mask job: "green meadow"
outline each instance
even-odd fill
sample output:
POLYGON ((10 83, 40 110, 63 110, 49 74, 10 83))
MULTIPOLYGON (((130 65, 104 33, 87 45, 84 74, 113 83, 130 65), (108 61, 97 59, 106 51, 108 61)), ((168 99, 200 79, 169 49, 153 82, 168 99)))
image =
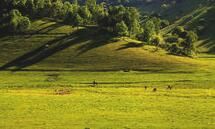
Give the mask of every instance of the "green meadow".
MULTIPOLYGON (((164 50, 154 46, 146 45, 142 46, 141 42, 127 38, 114 38, 110 35, 99 32, 93 26, 74 28, 73 27, 50 21, 49 19, 43 19, 34 21, 30 33, 21 35, 7 36, 0 37, 0 63, 1 67, 0 76, 0 128, 3 129, 213 129, 215 126, 215 86, 215 55, 206 53, 200 54, 193 58, 174 56, 164 50), (172 89, 167 89, 168 86, 172 86, 172 89), (93 84, 94 80, 97 84, 93 84)), ((207 50, 211 49, 203 46, 202 49, 207 50)))
POLYGON ((0 126, 2 128, 25 129, 45 128, 48 129, 77 129, 96 128, 107 129, 111 128, 116 129, 134 128, 147 129, 151 128, 154 129, 170 129, 174 128, 187 129, 214 129, 214 111, 215 108, 214 103, 214 89, 175 89, 172 91, 168 91, 164 89, 159 89, 159 91, 155 93, 151 92, 151 89, 145 90, 142 88, 70 88, 70 94, 64 95, 56 95, 53 89, 3 90, 1 90, 1 96, 0 100, 1 104, 0 111, 1 114, 0 119, 1 119, 0 126))
POLYGON ((0 75, 0 83, 1 87, 0 92, 0 128, 17 129, 33 129, 37 128, 54 129, 87 129, 85 128, 96 129, 171 129, 175 128, 184 129, 214 129, 215 90, 214 88, 215 80, 215 76, 214 72, 177 72, 140 72, 134 71, 126 72, 122 71, 102 72, 82 72, 66 71, 68 72, 56 71, 46 72, 36 71, 32 72, 26 71, 17 72, 3 71, 0 75), (167 89, 168 84, 174 87, 171 90, 167 89), (96 85, 92 84, 95 79, 98 84, 96 85), (158 88, 156 92, 153 91, 154 88, 158 88))

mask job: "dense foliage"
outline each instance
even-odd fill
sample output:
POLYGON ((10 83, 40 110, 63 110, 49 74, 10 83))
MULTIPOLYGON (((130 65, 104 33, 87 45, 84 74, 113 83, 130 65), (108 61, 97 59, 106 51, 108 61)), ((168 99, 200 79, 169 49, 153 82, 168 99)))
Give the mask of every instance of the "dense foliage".
POLYGON ((192 31, 188 31, 183 28, 184 27, 179 26, 173 30, 172 35, 167 38, 167 42, 169 43, 169 48, 168 46, 169 51, 173 54, 180 55, 193 56, 196 52, 195 46, 194 45, 194 41, 195 43, 198 39, 198 37, 196 33, 192 31))
POLYGON ((22 15, 19 11, 19 10, 14 9, 12 10, 7 14, 4 17, 2 22, 3 22, 1 29, 7 32, 14 33, 24 32, 26 30, 30 27, 31 23, 28 17, 24 16, 22 16, 22 15))

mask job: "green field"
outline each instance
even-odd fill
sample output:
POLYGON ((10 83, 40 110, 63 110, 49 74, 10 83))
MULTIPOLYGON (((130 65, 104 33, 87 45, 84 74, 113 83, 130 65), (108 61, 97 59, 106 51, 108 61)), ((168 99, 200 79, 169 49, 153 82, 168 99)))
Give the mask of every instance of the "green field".
MULTIPOLYGON (((215 86, 215 54, 201 53, 192 58, 175 56, 160 48, 147 45, 142 46, 142 42, 126 38, 113 38, 110 34, 102 32, 93 26, 74 28, 73 27, 50 21, 50 19, 34 20, 30 32, 26 34, 0 37, 0 64, 1 68, 0 75, 0 129, 107 129, 213 129, 215 126, 215 86), (168 85, 174 86, 172 90, 167 90, 168 85), (98 85, 92 85, 93 81, 97 81, 98 85), (152 92, 154 88, 158 88, 156 92, 152 92)), ((203 46, 200 49, 209 50, 207 47, 203 46)))
POLYGON ((1 96, 0 100, 1 104, 0 111, 0 120, 1 118, 0 127, 2 128, 25 129, 45 128, 48 129, 82 129, 86 128, 115 129, 123 129, 127 128, 136 129, 138 128, 143 129, 170 129, 174 128, 187 129, 214 129, 214 111, 215 107, 214 90, 210 89, 175 89, 172 91, 167 91, 160 88, 158 92, 154 93, 149 90, 146 91, 142 88, 72 88, 69 95, 55 95, 54 90, 48 89, 14 90, 1 90, 1 96))
POLYGON ((48 129, 82 129, 86 128, 97 129, 123 129, 127 128, 134 129, 170 129, 174 128, 185 129, 213 129, 215 124, 214 114, 215 106, 215 91, 214 87, 215 81, 215 75, 213 71, 209 72, 177 73, 165 72, 137 72, 133 71, 129 72, 64 72, 61 71, 43 72, 38 71, 32 72, 27 71, 15 72, 3 71, 0 75, 0 83, 1 87, 0 92, 0 128, 27 129, 43 128, 48 129), (175 86, 172 90, 167 90, 167 85, 175 86), (95 87, 92 83, 95 79, 98 83, 95 87), (151 91, 156 87, 156 92, 151 91), (148 88, 144 89, 146 85, 148 88))

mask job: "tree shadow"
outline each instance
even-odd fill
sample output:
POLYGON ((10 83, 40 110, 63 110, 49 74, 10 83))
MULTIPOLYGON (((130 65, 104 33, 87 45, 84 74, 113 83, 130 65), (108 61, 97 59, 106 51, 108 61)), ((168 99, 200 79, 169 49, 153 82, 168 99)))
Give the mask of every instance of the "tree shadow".
POLYGON ((79 47, 77 49, 78 52, 76 56, 79 56, 86 52, 99 47, 106 45, 110 43, 114 43, 115 42, 111 39, 113 39, 113 35, 112 34, 107 32, 108 31, 100 30, 99 28, 96 28, 89 30, 88 34, 90 35, 85 35, 84 39, 85 38, 88 39, 88 42, 87 42, 79 47))
POLYGON ((144 44, 142 43, 129 42, 129 43, 122 45, 120 48, 116 49, 117 51, 126 49, 131 48, 136 48, 143 47, 144 44))
MULTIPOLYGON (((63 26, 62 25, 58 23, 54 23, 54 24, 49 25, 40 29, 33 32, 29 32, 27 37, 24 38, 30 38, 36 34, 43 34, 50 35, 47 33, 58 28, 59 27, 63 26)), ((58 34, 63 34, 61 33, 55 33, 58 34)))
MULTIPOLYGON (((20 33, 22 32, 14 33, 8 33, 10 32, 2 33, 1 31, 0 35, 0 39, 1 37, 2 41, 6 41, 11 39, 9 38, 5 38, 3 37, 14 36, 21 36, 25 38, 26 39, 32 38, 34 36, 39 34, 46 35, 53 35, 62 34, 66 34, 64 33, 48 33, 51 31, 57 29, 57 28, 62 26, 62 24, 58 23, 53 23, 55 24, 51 24, 45 27, 39 29, 35 31, 30 31, 24 32, 20 33), (3 38, 5 39, 2 39, 3 38)), ((44 24, 49 24, 47 23, 41 23, 44 24)), ((41 25, 42 24, 38 25, 41 26, 41 25)))
POLYGON ((206 39, 196 47, 203 47, 208 49, 207 52, 207 53, 214 54, 215 54, 215 42, 214 44, 215 39, 211 38, 207 38, 209 39, 206 39))
POLYGON ((1 67, 0 66, 0 70, 5 70, 11 68, 13 68, 13 71, 18 71, 26 67, 30 66, 39 62, 51 56, 56 53, 61 51, 67 48, 77 44, 84 43, 81 47, 77 49, 78 55, 82 54, 90 50, 95 48, 106 44, 107 42, 111 37, 112 36, 107 36, 107 37, 103 39, 103 38, 99 36, 95 38, 96 35, 100 33, 97 28, 93 28, 89 27, 89 28, 80 29, 68 35, 66 35, 56 38, 45 43, 41 46, 29 52, 28 52, 21 56, 9 62, 1 67))

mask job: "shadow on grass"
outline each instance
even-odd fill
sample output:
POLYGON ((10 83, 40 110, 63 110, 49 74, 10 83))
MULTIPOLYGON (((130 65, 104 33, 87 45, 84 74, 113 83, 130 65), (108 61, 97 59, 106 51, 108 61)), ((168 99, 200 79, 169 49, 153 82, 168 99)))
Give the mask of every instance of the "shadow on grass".
POLYGON ((121 46, 120 48, 116 49, 117 51, 126 49, 131 48, 136 48, 143 47, 143 43, 140 43, 130 42, 126 44, 121 46))
POLYGON ((5 70, 13 67, 13 71, 17 71, 37 63, 51 56, 56 53, 57 53, 74 45, 79 44, 83 44, 77 50, 77 56, 86 52, 92 49, 108 44, 113 35, 103 32, 99 31, 97 27, 88 27, 86 28, 77 30, 72 33, 71 34, 62 36, 49 41, 45 43, 41 46, 29 52, 28 52, 21 56, 9 62, 1 67, 0 70, 5 70))
POLYGON ((215 38, 210 38, 205 40, 203 42, 197 46, 198 47, 202 47, 207 48, 207 53, 214 54, 215 54, 215 38))
MULTIPOLYGON (((56 23, 54 24, 52 24, 42 28, 35 31, 21 32, 23 33, 19 32, 15 33, 7 32, 6 33, 0 32, 0 38, 4 38, 3 40, 0 41, 5 41, 10 40, 10 38, 7 36, 21 36, 28 39, 33 37, 34 36, 39 34, 44 35, 51 35, 66 34, 64 33, 49 33, 49 32, 54 30, 57 29, 57 28, 62 26, 62 24, 56 23), (6 38, 4 37, 8 37, 8 38, 6 38)), ((48 24, 47 22, 46 24, 48 24)))

